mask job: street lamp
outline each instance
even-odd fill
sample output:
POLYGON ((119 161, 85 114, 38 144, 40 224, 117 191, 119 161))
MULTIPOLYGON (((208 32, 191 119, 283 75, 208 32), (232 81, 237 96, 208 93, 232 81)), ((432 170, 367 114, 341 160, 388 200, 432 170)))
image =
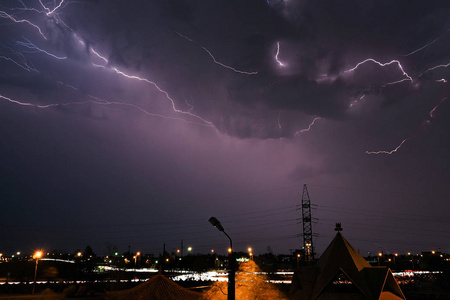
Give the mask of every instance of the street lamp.
POLYGON ((138 256, 142 255, 141 254, 140 252, 137 252, 135 256, 135 269, 137 266, 137 262, 138 256))
POLYGON ((225 231, 223 227, 218 219, 212 216, 209 220, 210 224, 215 227, 220 231, 221 231, 228 237, 230 241, 229 256, 229 266, 228 287, 228 292, 227 299, 230 300, 235 300, 235 261, 233 253, 232 239, 230 237, 225 231))
POLYGON ((33 260, 34 259, 36 260, 35 269, 34 278, 34 282, 32 290, 32 294, 36 293, 35 292, 35 289, 37 273, 38 262, 41 257, 42 259, 43 253, 42 251, 36 251, 33 256, 33 260))

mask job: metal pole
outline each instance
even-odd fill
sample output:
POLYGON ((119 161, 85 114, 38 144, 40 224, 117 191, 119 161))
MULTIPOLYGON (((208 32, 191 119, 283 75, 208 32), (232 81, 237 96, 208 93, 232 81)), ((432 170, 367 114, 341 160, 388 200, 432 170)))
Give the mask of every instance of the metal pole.
POLYGON ((231 251, 229 253, 229 264, 228 285, 228 291, 227 300, 235 300, 235 261, 233 248, 232 244, 232 240, 228 234, 224 231, 223 231, 225 235, 229 238, 230 242, 230 247, 231 251))
POLYGON ((38 261, 40 259, 36 259, 35 270, 34 277, 34 281, 32 290, 32 294, 36 293, 35 292, 35 288, 36 282, 37 273, 38 261))
POLYGON ((230 241, 229 262, 228 288, 228 292, 227 299, 230 300, 235 300, 235 261, 231 237, 226 233, 223 227, 218 219, 212 216, 209 220, 212 226, 216 227, 219 231, 221 231, 228 237, 230 241))

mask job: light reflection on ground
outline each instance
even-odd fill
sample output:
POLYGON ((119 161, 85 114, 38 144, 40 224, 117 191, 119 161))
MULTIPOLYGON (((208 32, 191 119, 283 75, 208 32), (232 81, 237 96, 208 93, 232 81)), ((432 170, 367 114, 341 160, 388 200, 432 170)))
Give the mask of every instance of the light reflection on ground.
MULTIPOLYGON (((276 287, 276 285, 269 283, 266 275, 263 275, 258 266, 252 261, 247 261, 249 262, 240 263, 239 269, 236 273, 236 285, 235 289, 236 299, 244 300, 267 299, 278 299, 283 300, 287 299, 276 287)), ((227 281, 218 281, 208 290, 204 294, 206 299, 223 300, 227 299, 227 281)))

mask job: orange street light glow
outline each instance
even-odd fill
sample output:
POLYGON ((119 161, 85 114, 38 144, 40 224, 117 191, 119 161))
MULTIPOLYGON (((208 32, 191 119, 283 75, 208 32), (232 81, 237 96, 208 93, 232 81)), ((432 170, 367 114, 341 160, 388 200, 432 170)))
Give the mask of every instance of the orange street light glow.
POLYGON ((39 259, 43 256, 43 252, 41 251, 36 251, 33 256, 34 259, 39 259))

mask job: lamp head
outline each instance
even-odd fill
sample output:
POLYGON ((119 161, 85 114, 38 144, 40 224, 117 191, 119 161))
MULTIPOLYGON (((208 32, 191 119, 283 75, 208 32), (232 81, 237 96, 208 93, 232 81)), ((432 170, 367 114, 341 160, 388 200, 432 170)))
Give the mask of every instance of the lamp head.
POLYGON ((213 217, 212 216, 209 220, 209 222, 210 222, 212 226, 216 227, 219 231, 224 231, 224 229, 220 222, 217 218, 213 217))

